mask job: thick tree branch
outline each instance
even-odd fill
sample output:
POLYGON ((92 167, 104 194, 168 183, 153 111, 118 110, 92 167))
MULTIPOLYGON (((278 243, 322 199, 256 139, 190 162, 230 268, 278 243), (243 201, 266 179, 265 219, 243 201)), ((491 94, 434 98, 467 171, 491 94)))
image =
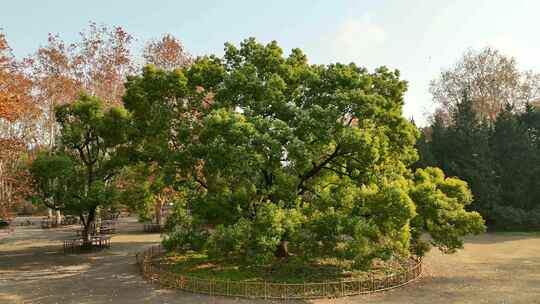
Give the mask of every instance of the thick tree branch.
POLYGON ((298 195, 302 195, 305 191, 306 190, 305 186, 305 182, 316 175, 323 167, 339 155, 339 152, 341 148, 340 144, 338 144, 335 149, 333 153, 329 155, 326 159, 317 165, 315 165, 312 169, 301 176, 300 177, 300 181, 297 187, 298 193, 298 195))
POLYGON ((194 178, 196 182, 200 184, 203 188, 208 189, 208 187, 206 183, 197 177, 194 178))
POLYGON ((117 173, 116 172, 112 172, 108 174, 104 177, 103 181, 106 182, 113 177, 115 177, 113 176, 117 173))
POLYGON ((353 176, 348 173, 341 171, 335 169, 330 167, 324 167, 321 169, 325 169, 333 172, 341 176, 346 176, 352 179, 353 178, 354 178, 353 176))

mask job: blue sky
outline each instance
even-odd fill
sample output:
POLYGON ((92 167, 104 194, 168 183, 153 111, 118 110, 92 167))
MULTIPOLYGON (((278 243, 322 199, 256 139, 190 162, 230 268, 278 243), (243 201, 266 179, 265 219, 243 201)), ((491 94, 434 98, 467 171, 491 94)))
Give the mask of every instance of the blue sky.
POLYGON ((483 0, 465 1, 432 0, 330 1, 311 0, 283 1, 212 1, 208 0, 182 1, 95 0, 91 1, 61 0, 9 0, 2 4, 0 15, 0 25, 16 55, 20 57, 28 55, 46 43, 47 33, 58 33, 67 41, 74 41, 90 20, 100 23, 122 26, 137 39, 135 46, 138 51, 146 40, 168 32, 180 38, 191 53, 197 55, 211 53, 222 54, 223 43, 227 41, 235 43, 252 36, 263 42, 277 40, 286 51, 296 47, 303 49, 312 63, 353 62, 369 68, 384 65, 401 70, 403 78, 409 81, 409 90, 406 95, 404 114, 422 124, 426 121, 424 115, 434 109, 428 89, 430 81, 444 68, 451 66, 468 48, 496 47, 506 54, 516 57, 522 68, 540 71, 540 38, 538 34, 540 27, 540 0, 514 1, 483 0))

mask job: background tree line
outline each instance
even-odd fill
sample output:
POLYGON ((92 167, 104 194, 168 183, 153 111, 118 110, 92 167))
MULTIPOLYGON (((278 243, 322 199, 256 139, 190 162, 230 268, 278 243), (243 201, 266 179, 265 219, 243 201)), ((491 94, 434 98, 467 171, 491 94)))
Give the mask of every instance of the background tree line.
MULTIPOLYGON (((87 28, 81 31, 79 40, 70 42, 64 41, 59 35, 49 34, 46 44, 24 58, 18 60, 13 54, 5 34, 0 31, 0 218, 8 218, 25 210, 33 211, 32 204, 26 199, 33 191, 29 178, 28 165, 41 150, 52 150, 60 134, 60 127, 55 109, 60 106, 71 104, 77 100, 81 92, 100 98, 104 110, 120 105, 124 90, 124 85, 127 75, 136 73, 142 65, 151 64, 164 69, 171 69, 188 65, 192 60, 179 39, 167 33, 158 39, 146 41, 139 57, 133 54, 134 37, 121 27, 109 27, 91 22, 87 28)), ((149 204, 155 201, 146 199, 149 204)))
POLYGON ((469 51, 463 57, 453 68, 445 71, 431 85, 432 94, 439 107, 428 127, 422 129, 422 134, 417 143, 420 158, 415 167, 438 166, 451 176, 456 176, 468 182, 474 195, 474 201, 470 208, 479 211, 492 229, 538 229, 540 224, 540 142, 539 75, 529 71, 519 71, 515 58, 509 58, 492 49, 487 48, 479 52, 469 51))

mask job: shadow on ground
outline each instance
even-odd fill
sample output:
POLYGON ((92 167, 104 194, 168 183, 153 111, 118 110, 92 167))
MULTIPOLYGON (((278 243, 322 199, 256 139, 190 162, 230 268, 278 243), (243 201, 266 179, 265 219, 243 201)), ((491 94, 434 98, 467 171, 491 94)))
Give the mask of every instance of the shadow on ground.
POLYGON ((476 236, 467 237, 466 242, 470 244, 493 244, 505 242, 509 242, 525 240, 536 240, 540 238, 540 232, 490 232, 482 235, 476 236))
MULTIPOLYGON (((74 234, 73 229, 42 230, 38 229, 18 229, 11 235, 0 242, 0 303, 115 303, 122 304, 155 303, 270 303, 262 300, 210 297, 161 288, 142 279, 135 264, 135 253, 150 245, 159 242, 159 234, 143 234, 141 225, 132 221, 119 226, 119 233, 113 237, 110 249, 82 254, 63 254, 61 239, 74 234)), ((422 280, 405 287, 378 294, 337 299, 322 299, 308 302, 319 303, 376 303, 380 304, 407 303, 431 304, 460 303, 540 303, 540 236, 536 234, 489 233, 478 237, 468 238, 464 250, 454 255, 443 255, 437 251, 432 251, 426 259, 426 269, 422 280)), ((297 301, 292 303, 308 303, 297 301)))

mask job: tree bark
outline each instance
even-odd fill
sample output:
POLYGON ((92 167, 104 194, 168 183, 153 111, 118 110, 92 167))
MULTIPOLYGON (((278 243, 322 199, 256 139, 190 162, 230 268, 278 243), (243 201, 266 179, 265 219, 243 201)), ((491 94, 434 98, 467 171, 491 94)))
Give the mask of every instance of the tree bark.
POLYGON ((94 218, 95 220, 95 209, 94 209, 90 211, 86 220, 86 223, 84 220, 84 216, 80 216, 83 224, 82 239, 83 237, 83 247, 91 247, 90 236, 93 229, 93 225, 95 225, 94 218))
POLYGON ((60 226, 62 222, 62 215, 60 210, 56 210, 55 215, 55 224, 56 226, 60 226))
POLYGON ((101 225, 102 221, 101 214, 101 208, 98 206, 95 210, 94 225, 96 233, 99 234, 100 232, 101 225))
POLYGON ((155 220, 156 224, 161 225, 162 221, 163 205, 164 205, 162 199, 158 197, 157 201, 154 206, 155 220))
POLYGON ((289 257, 288 242, 287 240, 282 240, 278 246, 275 253, 276 257, 282 258, 286 258, 289 257))

